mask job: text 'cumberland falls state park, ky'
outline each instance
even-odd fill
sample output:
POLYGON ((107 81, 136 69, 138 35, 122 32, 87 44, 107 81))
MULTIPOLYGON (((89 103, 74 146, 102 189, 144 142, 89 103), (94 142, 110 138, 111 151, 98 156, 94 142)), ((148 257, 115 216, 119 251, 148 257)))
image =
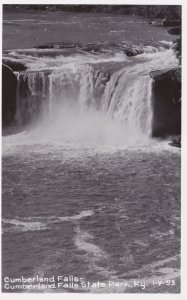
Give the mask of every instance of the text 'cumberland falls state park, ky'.
POLYGON ((3 5, 2 94, 2 293, 180 293, 180 284, 181 168, 181 6, 175 5, 3 5))

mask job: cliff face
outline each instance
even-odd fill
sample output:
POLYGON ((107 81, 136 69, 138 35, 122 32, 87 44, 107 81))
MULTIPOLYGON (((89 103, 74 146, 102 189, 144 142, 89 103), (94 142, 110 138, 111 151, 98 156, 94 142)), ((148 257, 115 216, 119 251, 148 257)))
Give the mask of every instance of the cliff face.
POLYGON ((182 43, 181 36, 173 42, 173 49, 177 58, 178 58, 179 63, 181 66, 182 58, 182 43))
POLYGON ((3 64, 2 67, 2 126, 4 127, 2 128, 11 126, 16 112, 16 95, 17 83, 17 79, 10 67, 6 66, 8 65, 3 64))
POLYGON ((150 73, 150 76, 154 79, 153 86, 153 112, 154 110, 153 117, 153 129, 152 133, 153 137, 165 137, 165 136, 181 134, 181 68, 174 69, 162 71, 155 71, 150 73))

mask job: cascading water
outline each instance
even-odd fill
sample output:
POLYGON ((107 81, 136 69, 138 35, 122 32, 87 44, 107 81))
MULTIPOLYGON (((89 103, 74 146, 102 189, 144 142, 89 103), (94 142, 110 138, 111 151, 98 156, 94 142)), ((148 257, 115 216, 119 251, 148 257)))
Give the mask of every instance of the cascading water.
MULTIPOLYGON (((162 49, 156 52, 151 49, 149 53, 146 48, 146 53, 137 56, 132 59, 127 59, 126 55, 120 55, 120 57, 98 55, 94 59, 94 55, 84 55, 78 57, 72 56, 74 62, 70 63, 69 58, 67 60, 63 57, 61 65, 59 63, 62 57, 52 61, 51 59, 45 58, 46 66, 37 69, 33 69, 32 62, 28 71, 17 73, 18 80, 16 124, 20 127, 29 124, 40 126, 44 120, 54 135, 60 132, 59 139, 64 136, 68 137, 68 131, 73 132, 81 138, 81 135, 85 136, 85 132, 89 139, 99 134, 99 139, 106 135, 119 135, 116 131, 120 131, 125 140, 133 140, 136 142, 144 137, 150 138, 152 131, 152 119, 153 115, 152 106, 152 80, 149 75, 150 70, 158 69, 158 63, 160 68, 164 68, 176 64, 176 60, 171 50, 162 49), (53 70, 48 66, 53 64, 53 70)), ((34 67, 36 67, 36 58, 34 62, 34 67)), ((38 64, 42 60, 38 58, 38 64)))
POLYGON ((147 76, 137 76, 137 72, 130 72, 130 70, 123 70, 112 75, 112 79, 107 86, 102 101, 104 111, 108 112, 113 118, 120 121, 124 123, 126 130, 131 132, 131 134, 134 134, 142 132, 150 136, 151 132, 152 108, 151 104, 152 88, 152 80, 147 76))
POLYGON ((35 122, 37 118, 45 109, 45 105, 46 99, 48 92, 48 88, 49 82, 48 77, 45 73, 41 72, 31 72, 29 73, 17 73, 17 79, 18 83, 17 90, 17 107, 15 119, 15 124, 21 127, 31 122, 35 122))

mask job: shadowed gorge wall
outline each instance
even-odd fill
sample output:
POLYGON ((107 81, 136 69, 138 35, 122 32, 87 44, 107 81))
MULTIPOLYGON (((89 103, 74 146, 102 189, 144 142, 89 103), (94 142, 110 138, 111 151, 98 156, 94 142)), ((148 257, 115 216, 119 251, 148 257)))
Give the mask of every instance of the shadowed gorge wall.
POLYGON ((155 137, 161 137, 169 135, 177 134, 181 134, 181 68, 176 68, 178 69, 174 69, 167 71, 159 71, 151 72, 150 76, 154 79, 153 84, 153 122, 152 135, 155 137))
POLYGON ((9 127, 12 123, 14 119, 16 111, 16 97, 17 81, 16 77, 11 69, 7 66, 3 64, 2 67, 2 126, 5 127, 9 127))

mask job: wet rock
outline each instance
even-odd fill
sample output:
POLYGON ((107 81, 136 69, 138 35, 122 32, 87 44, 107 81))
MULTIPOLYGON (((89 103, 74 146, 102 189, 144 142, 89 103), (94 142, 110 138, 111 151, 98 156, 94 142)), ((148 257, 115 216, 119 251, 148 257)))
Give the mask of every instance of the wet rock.
POLYGON ((171 27, 176 27, 176 25, 178 29, 181 25, 181 20, 169 19, 155 19, 153 20, 148 20, 148 23, 152 26, 156 26, 171 27))
POLYGON ((62 42, 56 42, 54 43, 50 43, 42 45, 35 46, 36 49, 57 49, 72 48, 80 47, 82 45, 78 43, 77 44, 62 42))
POLYGON ((182 46, 181 41, 181 36, 178 40, 177 38, 173 43, 173 46, 172 47, 175 53, 177 58, 178 58, 179 62, 180 65, 181 63, 181 58, 182 60, 181 51, 182 46))
POLYGON ((170 145, 176 147, 181 148, 181 136, 176 136, 175 138, 174 136, 169 144, 170 145))
POLYGON ((11 126, 13 122, 14 116, 15 118, 16 108, 16 95, 17 83, 17 79, 13 72, 11 68, 4 64, 2 66, 2 126, 3 128, 11 126))
POLYGON ((171 135, 177 135, 181 133, 181 68, 177 68, 169 70, 154 71, 149 74, 153 79, 153 88, 152 92, 153 98, 152 100, 153 110, 152 136, 156 137, 163 137, 171 135))
POLYGON ((34 47, 37 49, 51 49, 52 48, 53 50, 54 46, 55 45, 41 45, 34 47))
POLYGON ((143 47, 137 45, 133 45, 125 43, 119 43, 117 44, 109 42, 101 43, 90 43, 82 44, 78 43, 76 44, 68 43, 64 43, 58 42, 60 43, 52 43, 44 45, 40 45, 34 48, 41 49, 66 49, 75 48, 75 50, 80 50, 86 52, 93 53, 106 53, 110 52, 112 53, 121 51, 122 52, 128 56, 135 56, 144 52, 143 47))
POLYGON ((163 26, 163 24, 164 20, 162 19, 157 19, 153 20, 149 20, 148 23, 152 26, 163 26))
POLYGON ((128 56, 135 56, 139 54, 142 54, 144 51, 142 47, 134 46, 129 46, 131 47, 127 46, 129 47, 124 47, 124 53, 128 56))
POLYGON ((12 61, 7 59, 3 59, 3 64, 4 64, 9 67, 14 71, 25 71, 27 69, 26 65, 20 62, 12 61))
POLYGON ((102 44, 85 44, 87 45, 83 45, 79 46, 80 49, 86 52, 98 53, 102 53, 105 48, 104 45, 102 48, 102 44))
POLYGON ((167 19, 166 18, 163 22, 163 26, 166 27, 180 26, 181 24, 181 20, 167 19))
POLYGON ((181 27, 175 27, 168 30, 168 32, 169 34, 174 35, 180 35, 181 33, 181 27))
POLYGON ((152 78, 156 80, 171 79, 172 79, 172 81, 182 82, 181 81, 181 69, 180 67, 178 68, 174 68, 167 70, 169 69, 163 70, 159 70, 150 72, 151 79, 152 78))

